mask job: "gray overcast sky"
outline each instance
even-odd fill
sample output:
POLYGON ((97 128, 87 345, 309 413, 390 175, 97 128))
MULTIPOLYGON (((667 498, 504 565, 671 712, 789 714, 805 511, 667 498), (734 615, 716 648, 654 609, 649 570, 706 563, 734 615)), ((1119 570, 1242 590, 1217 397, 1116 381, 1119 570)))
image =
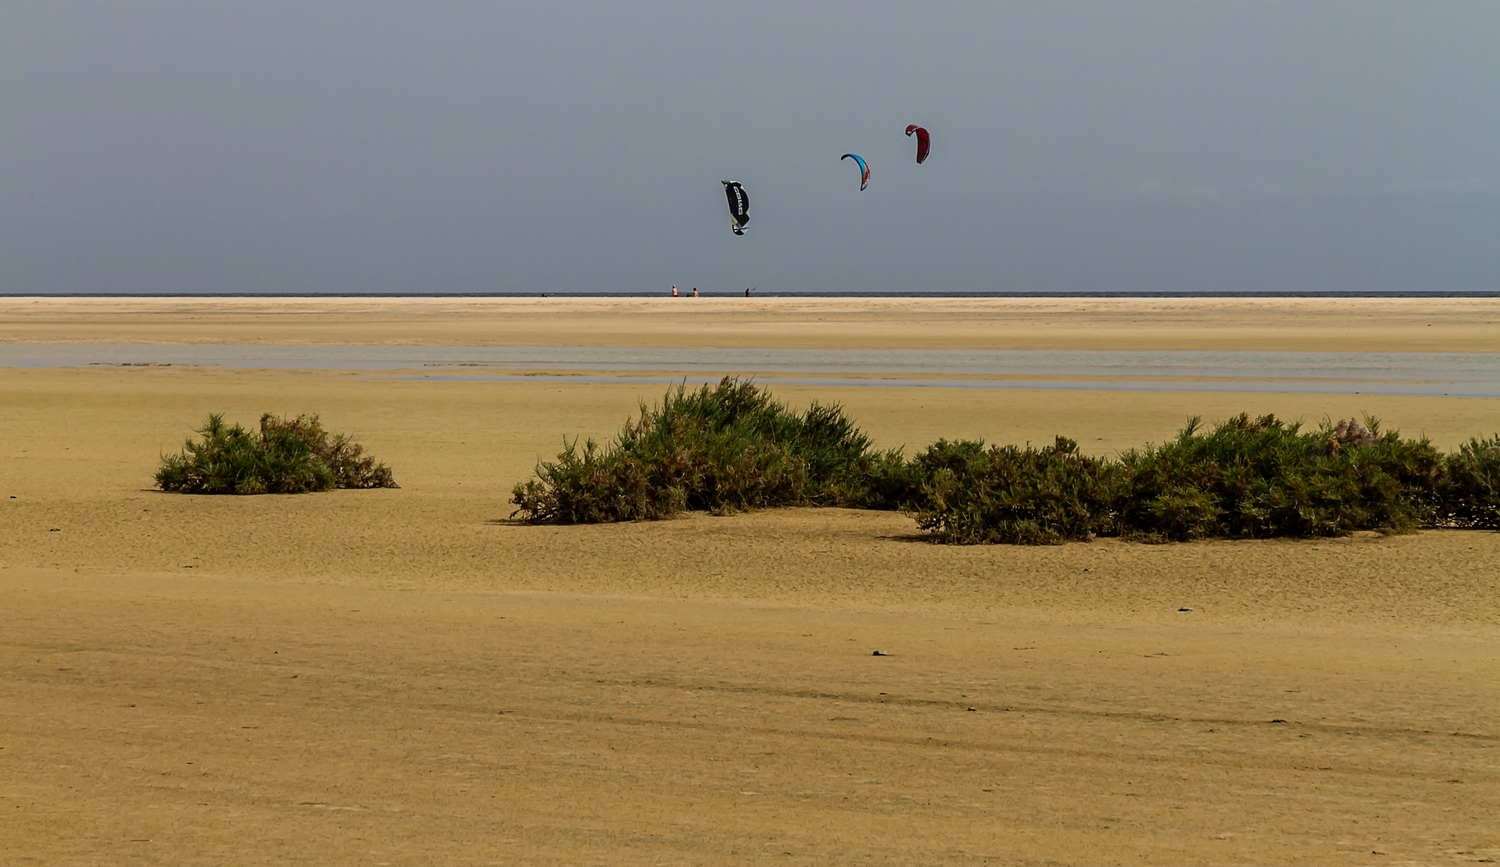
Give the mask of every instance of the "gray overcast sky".
POLYGON ((670 283, 713 291, 1019 291, 1500 290, 1500 2, 1315 2, 781 3, 207 2, 106 4, 0 0, 0 292, 663 292, 670 283), (719 180, 740 179, 753 198, 749 235, 732 236, 719 180), (917 167, 908 122, 932 130, 933 156, 917 167), (868 158, 873 179, 862 194, 846 150, 868 158))

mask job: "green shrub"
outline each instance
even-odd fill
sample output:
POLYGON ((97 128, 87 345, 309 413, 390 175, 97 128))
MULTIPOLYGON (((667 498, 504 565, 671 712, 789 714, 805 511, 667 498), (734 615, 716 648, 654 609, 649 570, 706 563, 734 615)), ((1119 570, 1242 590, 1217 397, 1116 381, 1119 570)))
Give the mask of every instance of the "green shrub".
POLYGON ((580 451, 575 440, 567 443, 555 462, 540 462, 536 471, 537 477, 515 485, 511 499, 519 508, 514 512, 530 523, 601 523, 634 520, 660 520, 680 513, 686 506, 686 491, 682 488, 654 484, 641 460, 613 453, 603 454, 592 439, 580 451))
POLYGON ((515 514, 532 523, 582 523, 663 519, 689 509, 723 513, 776 506, 833 505, 909 512, 932 539, 947 543, 1051 544, 1119 535, 1143 541, 1186 541, 1195 539, 1341 536, 1360 529, 1407 533, 1425 525, 1500 529, 1500 436, 1472 441, 1445 458, 1425 439, 1403 439, 1373 419, 1326 422, 1313 430, 1269 416, 1240 415, 1207 429, 1195 418, 1169 442, 1126 452, 1114 461, 1082 456, 1073 442, 1060 436, 1050 448, 987 446, 981 441, 939 441, 909 460, 898 450, 873 452, 868 439, 837 406, 814 405, 798 415, 749 382, 727 378, 692 392, 678 385, 656 407, 642 409, 609 446, 568 441, 555 461, 538 463, 535 477, 514 487, 515 514))
POLYGON ((531 523, 582 523, 663 519, 690 509, 720 514, 776 506, 862 504, 868 499, 863 481, 873 462, 868 438, 853 425, 838 406, 813 405, 799 415, 750 382, 726 377, 720 383, 689 392, 683 384, 668 392, 661 404, 649 409, 642 403, 639 419, 628 421, 612 445, 603 449, 590 439, 580 448, 577 441, 567 442, 555 461, 538 463, 535 478, 514 486, 512 499, 518 516, 531 523))
POLYGON ((1193 539, 1338 536, 1357 530, 1407 532, 1431 523, 1440 510, 1442 480, 1463 477, 1449 487, 1471 491, 1473 506, 1448 510, 1470 525, 1482 514, 1494 515, 1494 499, 1484 501, 1483 480, 1500 481, 1500 457, 1478 445, 1464 453, 1489 456, 1449 465, 1475 468, 1467 475, 1445 470, 1442 456, 1425 440, 1403 440, 1394 432, 1381 434, 1377 420, 1347 420, 1309 432, 1269 415, 1255 419, 1243 414, 1204 432, 1195 418, 1168 444, 1126 452, 1115 462, 1078 456, 1073 442, 1060 436, 1052 449, 984 447, 982 443, 940 441, 910 463, 921 480, 922 496, 899 504, 916 512, 919 527, 941 542, 1050 544, 1116 534, 1144 541, 1188 541, 1193 539))
POLYGON ((1123 474, 1116 501, 1122 533, 1145 539, 1180 541, 1212 537, 1335 536, 1364 528, 1407 533, 1431 518, 1434 486, 1442 472, 1442 456, 1425 440, 1402 440, 1394 431, 1381 435, 1377 421, 1369 419, 1369 429, 1351 420, 1303 434, 1298 424, 1284 422, 1268 415, 1253 420, 1243 414, 1201 434, 1196 418, 1170 443, 1124 453, 1119 460, 1123 474))
POLYGON ((396 488, 390 469, 363 454, 363 449, 344 435, 328 435, 315 415, 284 419, 268 414, 262 415, 259 432, 251 432, 238 424, 226 425, 221 414, 212 414, 198 432, 202 441, 187 440, 180 454, 163 456, 154 480, 161 490, 171 492, 213 494, 299 493, 344 488, 396 488))
POLYGON ((875 510, 916 512, 927 500, 926 487, 930 480, 928 471, 917 460, 908 461, 899 448, 871 454, 862 480, 851 484, 851 506, 875 510))
POLYGON ((1446 458, 1435 522, 1437 526, 1480 529, 1500 529, 1500 434, 1486 439, 1472 439, 1446 458))
POLYGON ((1023 544, 1055 544, 1086 539, 1113 531, 1110 485, 1112 467, 1102 461, 1079 454, 1075 442, 1058 436, 1053 447, 1045 449, 992 446, 986 449, 982 441, 938 441, 913 461, 924 481, 923 495, 916 504, 917 525, 939 542, 962 544, 1002 543, 1023 544))
POLYGON ((326 465, 333 474, 334 487, 340 489, 396 488, 390 468, 364 453, 363 447, 356 443, 347 434, 329 434, 322 426, 317 415, 300 415, 294 418, 281 418, 265 413, 260 420, 261 436, 269 441, 284 436, 299 439, 306 444, 310 452, 326 465))

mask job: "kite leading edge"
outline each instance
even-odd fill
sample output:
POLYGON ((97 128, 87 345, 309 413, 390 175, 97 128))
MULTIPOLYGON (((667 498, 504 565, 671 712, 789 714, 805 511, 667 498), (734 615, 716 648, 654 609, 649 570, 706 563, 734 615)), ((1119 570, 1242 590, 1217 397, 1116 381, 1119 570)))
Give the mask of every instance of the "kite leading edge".
POLYGON ((840 159, 842 160, 851 158, 855 160, 861 172, 861 179, 860 190, 864 191, 869 181, 870 171, 864 159, 856 154, 846 153, 840 159))
POLYGON ((915 124, 911 124, 906 129, 906 135, 909 137, 915 134, 917 142, 916 161, 919 164, 923 163, 928 156, 930 149, 930 137, 928 131, 924 128, 915 124))

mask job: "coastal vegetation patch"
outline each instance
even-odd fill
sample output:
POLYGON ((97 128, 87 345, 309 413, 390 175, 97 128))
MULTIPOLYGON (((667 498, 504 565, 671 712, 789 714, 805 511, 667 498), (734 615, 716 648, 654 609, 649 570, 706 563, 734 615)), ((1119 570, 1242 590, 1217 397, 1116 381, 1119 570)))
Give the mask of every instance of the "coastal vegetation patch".
POLYGON ((933 541, 956 544, 1057 544, 1111 535, 1151 543, 1216 538, 1329 537, 1365 530, 1404 534, 1425 527, 1500 529, 1500 436, 1473 440, 1448 455, 1426 440, 1403 438, 1371 418, 1326 422, 1312 429, 1271 416, 1242 415, 1211 425, 1192 418, 1174 439, 1104 459, 1081 454, 1075 442, 1059 435, 1049 447, 987 445, 981 440, 939 440, 908 459, 901 450, 878 451, 838 405, 814 404, 799 414, 750 381, 727 378, 692 391, 678 384, 653 408, 644 404, 609 445, 568 440, 556 460, 539 462, 534 477, 513 488, 514 515, 527 522, 565 524, 665 519, 689 510, 719 514, 781 506, 839 506, 905 511, 933 541))
POLYGON ((555 460, 540 462, 534 478, 515 485, 512 498, 523 518, 529 522, 570 524, 666 519, 685 511, 704 511, 719 514, 780 506, 864 506, 874 465, 884 457, 890 463, 900 458, 873 452, 870 441, 837 406, 812 405, 798 414, 751 382, 727 378, 716 385, 688 391, 684 385, 675 386, 654 408, 641 404, 639 418, 628 420, 614 441, 604 448, 594 441, 567 441, 555 460))
POLYGON ((188 438, 179 454, 163 455, 155 477, 157 487, 166 492, 205 494, 257 494, 298 493, 344 489, 397 488, 389 467, 364 454, 364 449, 345 434, 329 434, 315 414, 286 418, 263 413, 258 430, 250 430, 238 424, 226 424, 221 414, 210 414, 205 424, 196 430, 199 439, 188 438))

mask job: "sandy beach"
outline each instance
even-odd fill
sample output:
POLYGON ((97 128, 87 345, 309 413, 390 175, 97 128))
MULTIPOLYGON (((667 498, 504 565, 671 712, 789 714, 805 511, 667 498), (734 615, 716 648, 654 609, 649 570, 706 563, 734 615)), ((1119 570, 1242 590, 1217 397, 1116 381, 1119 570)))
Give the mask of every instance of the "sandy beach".
POLYGON ((744 297, 663 298, 655 298, 49 298, 0 298, 0 321, 6 325, 2 341, 99 342, 626 346, 659 347, 800 347, 1134 349, 1495 352, 1500 322, 1500 299, 1238 298, 863 298, 859 299, 744 297))
MULTIPOLYGON (((0 369, 0 855, 4 863, 533 863, 1456 864, 1500 860, 1500 534, 1451 531, 1322 540, 1141 545, 1110 540, 1048 548, 934 546, 921 540, 908 516, 842 510, 795 510, 612 526, 528 527, 510 522, 509 489, 570 436, 608 437, 661 383, 566 380, 577 371, 531 369, 535 377, 431 379, 400 371, 86 364, 0 369), (212 411, 249 424, 264 412, 316 412, 392 466, 401 489, 282 497, 200 498, 151 491, 151 472, 212 411)), ((0 299, 0 342, 10 345, 557 346, 685 348, 1159 350, 1494 354, 1500 345, 1500 300, 932 299, 0 299)), ((1269 413, 1310 422, 1369 413, 1445 448, 1500 429, 1500 399, 1285 391, 1022 389, 787 383, 774 387, 789 402, 840 401, 882 446, 918 447, 941 436, 1038 443, 1064 433, 1102 456, 1172 435, 1186 417, 1269 413)))

